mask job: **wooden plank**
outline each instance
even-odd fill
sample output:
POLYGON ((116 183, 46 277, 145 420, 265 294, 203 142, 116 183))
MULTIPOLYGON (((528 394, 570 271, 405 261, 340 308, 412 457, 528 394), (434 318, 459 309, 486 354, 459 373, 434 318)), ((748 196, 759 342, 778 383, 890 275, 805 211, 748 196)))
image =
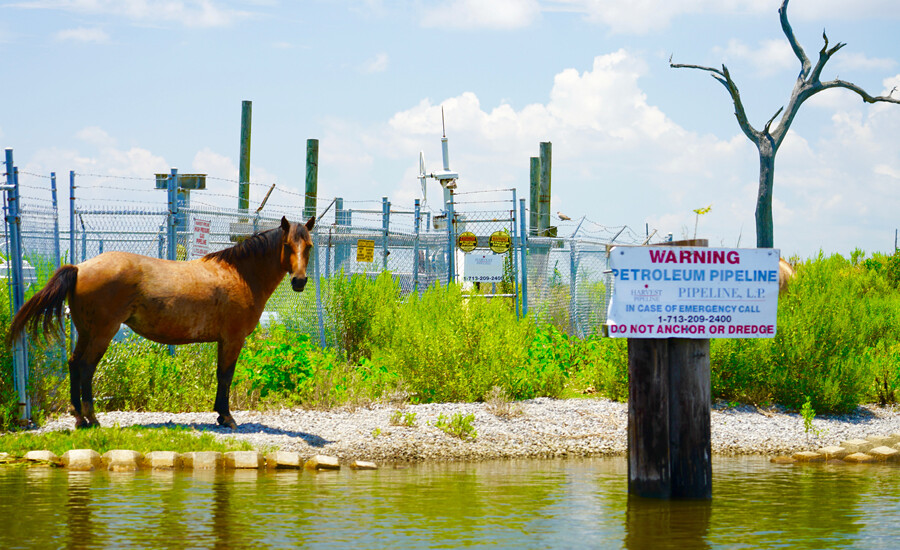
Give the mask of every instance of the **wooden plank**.
POLYGON ((666 339, 628 339, 629 370, 628 431, 628 488, 630 494, 652 498, 671 498, 671 472, 669 462, 669 404, 668 347, 666 339))
POLYGON ((710 409, 711 400, 709 340, 689 339, 669 339, 669 401, 670 435, 669 454, 671 463, 672 483, 671 494, 673 498, 710 499, 712 485, 710 409))

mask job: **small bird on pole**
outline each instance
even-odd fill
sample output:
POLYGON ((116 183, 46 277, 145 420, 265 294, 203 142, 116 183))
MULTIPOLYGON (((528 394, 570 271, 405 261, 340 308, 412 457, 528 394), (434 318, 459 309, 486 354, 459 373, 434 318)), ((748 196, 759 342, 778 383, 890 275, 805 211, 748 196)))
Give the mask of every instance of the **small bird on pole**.
POLYGON ((570 221, 571 219, 570 217, 558 211, 557 214, 558 218, 563 221, 570 221))

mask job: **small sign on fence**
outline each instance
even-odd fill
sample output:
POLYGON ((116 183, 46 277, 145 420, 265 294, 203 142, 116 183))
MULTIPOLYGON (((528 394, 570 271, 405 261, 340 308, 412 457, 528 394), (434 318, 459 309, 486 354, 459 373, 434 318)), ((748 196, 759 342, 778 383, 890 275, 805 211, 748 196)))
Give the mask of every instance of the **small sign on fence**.
POLYGON ((211 220, 198 218, 194 217, 193 222, 191 252, 191 258, 200 258, 209 253, 209 244, 208 242, 211 224, 211 220))
POLYGON ((680 247, 617 247, 612 250, 609 263, 615 281, 608 314, 609 336, 629 338, 773 338, 776 331, 779 251, 774 249, 727 249, 680 247))
POLYGON ((478 242, 478 238, 474 233, 466 231, 467 232, 460 233, 457 238, 457 245, 461 251, 468 253, 472 251, 477 247, 478 242))
POLYGON ((496 231, 490 235, 489 244, 490 249, 496 254, 503 254, 509 251, 511 244, 511 239, 509 233, 505 231, 496 231))
POLYGON ((357 253, 356 262, 374 262, 374 248, 375 242, 372 240, 359 239, 357 242, 357 253))
POLYGON ((503 277, 503 270, 504 256, 497 254, 489 253, 485 254, 481 253, 469 253, 465 255, 464 266, 464 281, 469 282, 483 282, 498 283, 502 281, 503 277))

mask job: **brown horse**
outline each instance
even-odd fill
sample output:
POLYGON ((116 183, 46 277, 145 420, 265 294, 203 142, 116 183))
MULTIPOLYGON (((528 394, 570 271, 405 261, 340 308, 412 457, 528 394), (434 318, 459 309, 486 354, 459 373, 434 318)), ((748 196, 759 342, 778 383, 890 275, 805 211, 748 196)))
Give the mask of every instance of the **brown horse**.
POLYGON ((169 261, 123 252, 107 252, 77 265, 66 265, 59 268, 44 288, 24 304, 12 320, 9 338, 14 339, 27 329, 33 336, 43 330, 44 334, 59 334, 64 301, 68 299, 72 321, 79 335, 69 362, 71 407, 78 428, 98 426, 93 407, 92 380, 95 369, 122 323, 138 334, 162 344, 182 344, 200 342, 217 342, 217 387, 214 410, 219 413, 218 424, 236 429, 229 407, 229 392, 237 360, 245 339, 256 327, 268 299, 287 273, 291 274, 291 288, 300 293, 307 282, 306 269, 312 247, 311 232, 316 218, 310 218, 305 225, 282 219, 279 227, 257 234, 234 246, 188 262, 169 261))

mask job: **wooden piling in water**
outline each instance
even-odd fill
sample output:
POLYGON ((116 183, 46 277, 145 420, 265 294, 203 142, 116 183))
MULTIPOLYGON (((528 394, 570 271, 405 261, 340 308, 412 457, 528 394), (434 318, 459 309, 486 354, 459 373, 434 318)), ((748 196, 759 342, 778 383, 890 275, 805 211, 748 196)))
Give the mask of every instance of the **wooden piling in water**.
MULTIPOLYGON (((710 499, 712 489, 710 408, 711 402, 709 348, 709 339, 635 339, 628 339, 629 383, 628 424, 628 489, 630 494, 650 498, 710 499)), ((674 246, 707 246, 706 239, 669 243, 674 246)))

